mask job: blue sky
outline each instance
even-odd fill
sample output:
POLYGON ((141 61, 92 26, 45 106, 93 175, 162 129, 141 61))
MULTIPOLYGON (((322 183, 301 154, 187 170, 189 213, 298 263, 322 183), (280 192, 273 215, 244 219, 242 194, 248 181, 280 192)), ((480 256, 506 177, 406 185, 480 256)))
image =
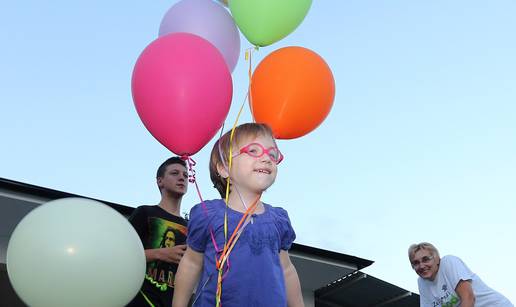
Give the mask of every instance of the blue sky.
MULTIPOLYGON (((332 69, 336 84, 336 95, 333 109, 320 127, 302 138, 278 142, 287 159, 281 165, 276 183, 264 196, 264 201, 287 208, 297 233, 299 243, 374 260, 366 272, 409 290, 417 290, 416 277, 407 260, 406 251, 411 242, 432 241, 442 253, 458 255, 489 285, 516 302, 516 285, 510 277, 516 274, 510 260, 516 250, 513 243, 516 230, 516 61, 515 22, 516 2, 508 0, 489 1, 471 0, 443 1, 380 1, 364 0, 342 1, 315 0, 303 23, 288 37, 253 54, 255 64, 277 48, 295 45, 309 48, 323 57, 332 69)), ((157 203, 159 197, 154 178, 156 167, 171 154, 146 131, 135 110, 130 93, 131 72, 138 55, 157 35, 161 18, 175 1, 53 1, 44 3, 39 1, 5 2, 0 5, 0 93, 1 101, 0 124, 0 177, 133 206, 157 203)), ((233 74, 234 98, 226 123, 231 125, 244 98, 247 84, 247 66, 242 54, 233 74)), ((211 142, 195 156, 198 181, 204 198, 217 198, 206 171, 211 142)), ((184 212, 199 200, 191 186, 183 204, 184 212)), ((252 121, 247 105, 240 122, 252 121)), ((251 46, 242 36, 242 51, 251 46)))

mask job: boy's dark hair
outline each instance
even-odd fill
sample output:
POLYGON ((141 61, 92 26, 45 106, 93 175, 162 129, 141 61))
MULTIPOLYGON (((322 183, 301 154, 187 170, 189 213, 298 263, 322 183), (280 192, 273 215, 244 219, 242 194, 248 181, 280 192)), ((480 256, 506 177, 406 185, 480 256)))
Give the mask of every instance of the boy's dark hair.
POLYGON ((172 157, 166 160, 161 164, 157 170, 156 177, 156 178, 163 177, 165 173, 167 167, 172 164, 179 164, 185 167, 186 169, 187 165, 186 162, 180 157, 176 156, 174 157, 172 157))
MULTIPOLYGON (((228 131, 215 143, 211 152, 209 168, 210 172, 210 177, 215 187, 218 191, 222 198, 224 198, 226 194, 227 179, 220 176, 217 169, 217 164, 228 168, 231 131, 228 131)), ((259 135, 268 136, 274 139, 273 133, 271 129, 268 125, 260 123, 245 123, 235 128, 231 147, 232 147, 233 152, 238 151, 237 147, 240 140, 244 137, 255 137, 259 135)))

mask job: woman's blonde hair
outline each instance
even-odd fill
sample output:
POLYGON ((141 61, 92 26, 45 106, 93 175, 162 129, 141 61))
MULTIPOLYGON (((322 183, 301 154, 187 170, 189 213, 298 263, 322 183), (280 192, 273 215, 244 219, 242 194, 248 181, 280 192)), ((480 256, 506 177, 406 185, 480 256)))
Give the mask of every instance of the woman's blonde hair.
MULTIPOLYGON (((209 168, 210 174, 210 178, 223 199, 226 193, 227 179, 220 176, 217 167, 218 165, 223 167, 229 172, 228 168, 230 152, 230 142, 231 130, 223 135, 214 145, 211 152, 209 168)), ((262 136, 270 136, 274 141, 273 133, 271 129, 268 125, 259 123, 246 123, 236 127, 233 136, 231 147, 233 152, 238 151, 237 147, 240 141, 244 138, 262 136)))
POLYGON ((409 260, 412 260, 416 252, 423 249, 423 250, 427 250, 431 252, 431 254, 435 257, 440 258, 439 253, 436 247, 430 243, 426 242, 422 242, 420 243, 411 245, 408 250, 408 254, 409 260))

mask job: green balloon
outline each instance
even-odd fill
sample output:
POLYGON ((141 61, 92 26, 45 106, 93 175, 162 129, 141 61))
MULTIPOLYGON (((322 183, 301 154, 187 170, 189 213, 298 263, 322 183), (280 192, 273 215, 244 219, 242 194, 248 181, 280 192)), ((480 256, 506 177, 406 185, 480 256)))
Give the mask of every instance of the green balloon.
POLYGON ((296 29, 303 20, 311 6, 312 0, 229 0, 229 7, 236 24, 247 39, 256 46, 267 46, 284 38, 296 29))

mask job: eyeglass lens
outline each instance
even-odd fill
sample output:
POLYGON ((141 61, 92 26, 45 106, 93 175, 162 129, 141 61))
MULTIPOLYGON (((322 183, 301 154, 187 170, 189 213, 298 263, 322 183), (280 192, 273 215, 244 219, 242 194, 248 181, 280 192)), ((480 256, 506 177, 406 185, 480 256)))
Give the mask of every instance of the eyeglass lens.
POLYGON ((260 157, 265 153, 267 153, 271 159, 272 160, 276 162, 279 160, 279 151, 277 148, 273 147, 266 149, 264 147, 259 144, 250 144, 246 151, 249 154, 254 157, 260 157))
POLYGON ((412 266, 415 267, 419 266, 421 264, 428 264, 433 258, 433 256, 427 257, 429 256, 426 256, 421 258, 421 261, 415 260, 417 261, 412 262, 412 266))

